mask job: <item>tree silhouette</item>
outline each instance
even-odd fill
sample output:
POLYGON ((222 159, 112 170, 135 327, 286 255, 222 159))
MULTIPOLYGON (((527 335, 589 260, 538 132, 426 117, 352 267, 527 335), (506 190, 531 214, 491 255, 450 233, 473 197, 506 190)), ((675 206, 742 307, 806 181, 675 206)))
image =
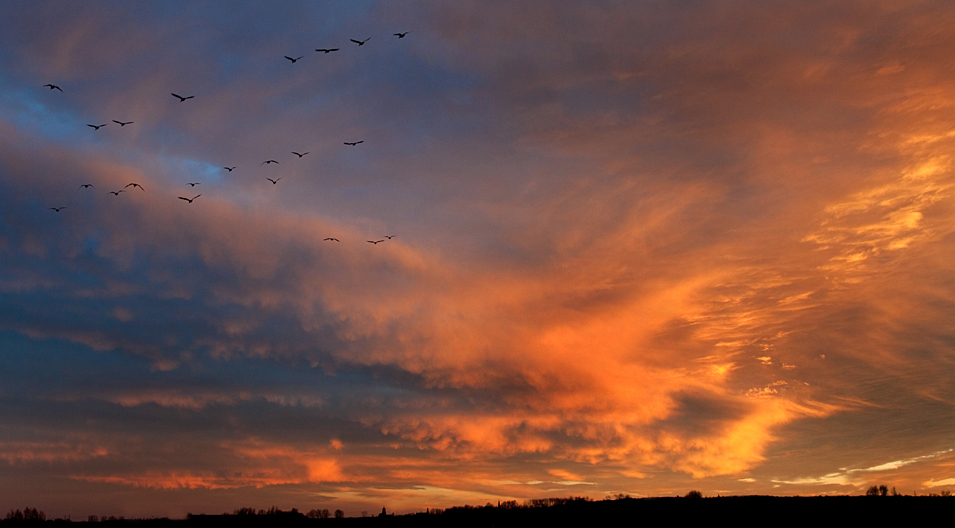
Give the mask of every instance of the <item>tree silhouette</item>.
POLYGON ((4 520, 21 521, 46 521, 46 516, 44 512, 34 508, 27 507, 22 510, 10 510, 5 516, 4 520))
POLYGON ((307 517, 314 519, 328 519, 330 515, 329 509, 312 509, 307 513, 307 517))
POLYGON ((869 487, 866 492, 866 496, 887 496, 889 491, 886 485, 877 485, 879 486, 874 485, 869 487))

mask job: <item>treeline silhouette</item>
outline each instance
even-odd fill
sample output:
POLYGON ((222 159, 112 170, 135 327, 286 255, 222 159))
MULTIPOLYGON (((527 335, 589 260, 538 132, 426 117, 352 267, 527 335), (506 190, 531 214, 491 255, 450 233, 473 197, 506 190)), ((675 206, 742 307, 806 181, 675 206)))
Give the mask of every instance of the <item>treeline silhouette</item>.
MULTIPOLYGON (((951 492, 946 491, 919 496, 900 494, 884 485, 870 487, 864 496, 817 496, 813 497, 735 496, 704 497, 701 492, 694 490, 681 497, 634 498, 622 493, 598 501, 587 497, 561 497, 526 500, 522 502, 512 500, 480 506, 465 505, 401 515, 389 514, 385 508, 373 516, 364 510, 360 516, 345 517, 343 510, 313 509, 304 513, 295 508, 285 511, 274 506, 268 509, 240 508, 218 515, 190 514, 183 521, 165 518, 135 519, 90 516, 84 521, 163 528, 171 525, 244 527, 285 526, 309 527, 324 523, 369 524, 393 526, 453 527, 490 526, 501 527, 602 525, 606 524, 687 523, 711 523, 722 518, 735 522, 785 525, 878 523, 899 522, 908 525, 934 522, 939 518, 948 519, 955 505, 951 492)), ((33 507, 9 512, 0 524, 71 523, 70 519, 47 520, 45 513, 33 507)))
POLYGON ((46 516, 44 512, 34 508, 27 507, 22 511, 18 509, 9 511, 6 515, 4 521, 46 521, 46 516))

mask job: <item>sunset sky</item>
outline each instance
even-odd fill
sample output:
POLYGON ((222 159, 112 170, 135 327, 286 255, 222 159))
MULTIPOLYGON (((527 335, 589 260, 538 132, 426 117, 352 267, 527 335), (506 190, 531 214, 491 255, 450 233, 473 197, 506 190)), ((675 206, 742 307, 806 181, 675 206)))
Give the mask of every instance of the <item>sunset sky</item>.
POLYGON ((0 6, 0 511, 29 506, 76 520, 91 515, 160 516, 230 512, 238 507, 398 511, 558 496, 725 494, 859 494, 875 483, 922 495, 955 488, 955 5, 946 1, 342 1, 330 2, 3 2, 0 6))

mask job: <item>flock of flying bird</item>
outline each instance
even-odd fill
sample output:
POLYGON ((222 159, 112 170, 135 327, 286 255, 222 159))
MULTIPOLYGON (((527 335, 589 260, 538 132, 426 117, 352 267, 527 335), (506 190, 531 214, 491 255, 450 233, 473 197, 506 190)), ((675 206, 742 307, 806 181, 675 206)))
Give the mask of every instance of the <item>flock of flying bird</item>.
MULTIPOLYGON (((126 191, 129 187, 138 188, 145 193, 145 189, 139 183, 131 182, 123 188, 116 191, 108 191, 108 193, 116 196, 126 191)), ((367 242, 376 245, 387 240, 393 239, 397 235, 384 235, 384 239, 376 240, 367 240, 367 242)), ((170 94, 182 103, 196 96, 193 95, 183 96, 174 93, 170 94)), ((319 48, 314 51, 327 54, 337 51, 341 48, 319 48)), ((190 198, 181 196, 177 197, 191 204, 203 194, 198 194, 190 198)), ((112 122, 118 124, 121 128, 135 123, 132 121, 122 121, 113 119, 112 122)), ((51 83, 42 86, 52 90, 63 92, 61 87, 51 83)), ((372 39, 370 37, 363 40, 349 39, 360 47, 372 39)), ((97 124, 86 124, 97 131, 109 123, 97 124)), ((365 142, 362 140, 351 142, 342 142, 346 145, 353 147, 365 142)), ((283 56, 293 64, 305 56, 294 57, 283 56)), ((92 183, 80 184, 79 189, 88 189, 95 188, 92 183)), ((297 152, 290 152, 300 159, 311 152, 297 152)), ((278 160, 271 159, 264 161, 261 165, 279 164, 278 160)), ((265 177, 273 186, 283 179, 279 177, 274 179, 265 177)), ((392 34, 400 39, 404 38, 410 31, 392 34)), ((59 207, 50 207, 50 209, 58 213, 68 207, 61 206, 59 207)), ((222 168, 230 173, 238 167, 235 166, 223 166, 222 168)), ((327 237, 322 241, 340 242, 339 238, 327 237)), ((186 182, 191 188, 201 184, 201 182, 186 182)))

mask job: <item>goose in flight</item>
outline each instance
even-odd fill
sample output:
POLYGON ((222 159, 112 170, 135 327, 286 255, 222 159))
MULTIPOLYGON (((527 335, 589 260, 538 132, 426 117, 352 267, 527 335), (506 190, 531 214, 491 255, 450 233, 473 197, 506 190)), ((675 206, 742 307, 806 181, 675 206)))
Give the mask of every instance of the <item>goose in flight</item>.
POLYGON ((49 209, 53 210, 57 213, 66 208, 67 207, 63 206, 61 207, 52 207, 49 209))
POLYGON ((44 87, 49 87, 51 91, 54 90, 58 90, 62 92, 64 91, 58 86, 53 84, 45 84, 44 87))
POLYGON ((194 96, 193 95, 184 97, 174 93, 171 93, 171 95, 179 99, 181 103, 188 99, 194 98, 194 96))
POLYGON ((131 186, 135 188, 140 188, 143 192, 144 190, 144 189, 140 184, 136 183, 128 183, 124 188, 124 189, 129 187, 131 186))
POLYGON ((89 124, 86 126, 94 128, 95 130, 99 130, 101 128, 105 126, 107 126, 107 124, 97 125, 89 124))
POLYGON ((274 180, 270 178, 265 178, 268 180, 274 185, 277 184, 278 181, 282 179, 281 176, 280 178, 274 179, 274 180))
POLYGON ((225 166, 222 168, 230 172, 231 172, 236 168, 235 166, 231 167, 225 166))
POLYGON ((355 43, 359 46, 361 46, 365 44, 369 39, 370 41, 370 37, 362 41, 360 41, 355 39, 351 39, 349 40, 355 43))
POLYGON ((326 238, 322 241, 331 241, 340 242, 340 240, 336 238, 330 237, 326 238))
POLYGON ((411 31, 407 31, 403 33, 395 33, 394 35, 398 37, 400 39, 405 37, 411 31))
POLYGON ((329 52, 339 51, 339 48, 335 48, 331 49, 317 49, 314 51, 319 52, 323 52, 326 54, 331 53, 329 52))
POLYGON ((135 123, 133 122, 123 122, 116 120, 112 120, 113 122, 118 124, 122 127, 126 126, 127 125, 135 123))
POLYGON ((345 145, 355 146, 359 144, 364 142, 362 139, 361 141, 353 142, 344 142, 345 145))
POLYGON ((304 56, 297 57, 299 58, 294 58, 287 56, 284 57, 292 62, 293 64, 303 57, 304 56))
POLYGON ((194 186, 199 185, 202 183, 198 182, 188 182, 186 183, 192 187, 196 187, 194 186))
POLYGON ((384 240, 380 240, 374 241, 368 240, 367 242, 371 243, 376 245, 381 242, 384 242, 384 240))
POLYGON ((96 188, 92 185, 94 184, 82 184, 77 188, 96 188))
POLYGON ((119 194, 126 191, 123 189, 116 191, 108 191, 109 194, 113 194, 114 196, 118 196, 118 194, 119 194))
POLYGON ((191 198, 182 197, 178 197, 179 199, 184 200, 190 203, 190 204, 202 194, 199 194, 194 197, 190 199, 191 198))
POLYGON ((397 236, 395 235, 386 235, 383 237, 390 240, 397 236))
POLYGON ((270 159, 263 162, 262 164, 270 164, 272 163, 279 164, 279 162, 275 160, 270 159))
POLYGON ((299 158, 301 158, 310 153, 311 152, 300 153, 292 151, 291 153, 295 154, 299 158))

